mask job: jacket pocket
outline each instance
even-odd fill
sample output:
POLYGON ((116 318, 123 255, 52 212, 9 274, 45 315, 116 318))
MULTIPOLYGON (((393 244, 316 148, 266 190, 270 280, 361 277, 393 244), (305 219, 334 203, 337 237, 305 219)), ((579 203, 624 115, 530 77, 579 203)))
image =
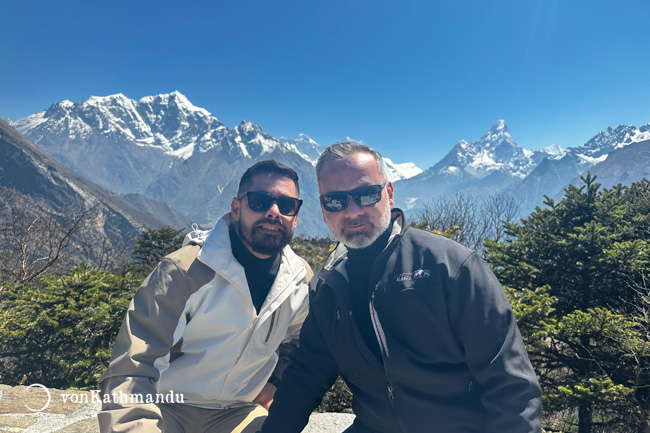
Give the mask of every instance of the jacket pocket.
POLYGON ((270 319, 270 324, 269 329, 264 340, 265 343, 268 343, 274 329, 276 320, 277 310, 274 310, 270 319))

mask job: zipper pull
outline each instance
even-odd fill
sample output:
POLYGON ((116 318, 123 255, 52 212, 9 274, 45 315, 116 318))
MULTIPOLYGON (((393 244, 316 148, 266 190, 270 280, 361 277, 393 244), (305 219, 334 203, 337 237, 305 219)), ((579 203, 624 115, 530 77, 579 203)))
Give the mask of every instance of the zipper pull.
POLYGON ((337 310, 336 313, 336 320, 339 321, 340 319, 340 310, 337 310))
POLYGON ((395 401, 394 400, 393 388, 389 385, 387 386, 388 392, 388 396, 391 401, 395 401))

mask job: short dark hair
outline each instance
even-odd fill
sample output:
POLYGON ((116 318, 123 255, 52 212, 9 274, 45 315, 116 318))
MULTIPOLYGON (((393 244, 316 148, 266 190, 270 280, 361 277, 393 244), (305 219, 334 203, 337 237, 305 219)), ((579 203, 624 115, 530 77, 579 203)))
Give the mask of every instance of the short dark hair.
POLYGON ((295 186, 297 196, 300 197, 299 180, 298 174, 291 168, 272 159, 268 160, 264 160, 257 163, 247 169, 242 176, 240 180, 237 195, 238 197, 252 185, 254 175, 262 173, 271 173, 286 177, 292 180, 295 186))

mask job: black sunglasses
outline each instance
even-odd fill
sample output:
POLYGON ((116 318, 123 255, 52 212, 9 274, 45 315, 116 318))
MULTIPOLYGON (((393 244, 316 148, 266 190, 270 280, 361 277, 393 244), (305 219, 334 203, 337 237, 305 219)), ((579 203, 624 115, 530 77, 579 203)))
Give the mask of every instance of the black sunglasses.
POLYGON ((271 195, 263 191, 248 191, 237 198, 240 200, 247 196, 248 200, 248 205, 251 210, 257 212, 266 212, 271 208, 274 202, 276 203, 281 214, 287 216, 295 216, 298 212, 303 202, 302 200, 296 198, 283 196, 277 197, 271 195))
POLYGON ((352 197, 359 206, 369 206, 375 204, 381 200, 382 191, 388 182, 385 182, 380 185, 375 185, 363 186, 350 191, 338 192, 333 192, 321 195, 320 198, 323 208, 329 212, 337 212, 342 211, 348 207, 348 197, 352 197))

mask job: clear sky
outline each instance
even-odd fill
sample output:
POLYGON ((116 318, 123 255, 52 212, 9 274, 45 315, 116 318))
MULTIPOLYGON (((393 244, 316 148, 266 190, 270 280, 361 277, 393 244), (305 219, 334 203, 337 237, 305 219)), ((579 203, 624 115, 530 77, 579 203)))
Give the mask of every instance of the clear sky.
POLYGON ((257 123, 271 135, 291 137, 304 132, 323 146, 348 137, 365 142, 396 162, 412 161, 425 170, 444 156, 458 140, 476 141, 497 119, 505 119, 513 138, 525 148, 540 148, 555 143, 565 147, 581 145, 603 128, 625 124, 640 126, 650 122, 650 1, 558 0, 327 0, 220 0, 202 1, 78 0, 44 1, 24 0, 4 2, 0 11, 0 118, 19 118, 47 108, 50 104, 66 99, 81 103, 90 97, 121 93, 132 99, 179 90, 195 105, 205 108, 231 128, 244 119, 257 123))

